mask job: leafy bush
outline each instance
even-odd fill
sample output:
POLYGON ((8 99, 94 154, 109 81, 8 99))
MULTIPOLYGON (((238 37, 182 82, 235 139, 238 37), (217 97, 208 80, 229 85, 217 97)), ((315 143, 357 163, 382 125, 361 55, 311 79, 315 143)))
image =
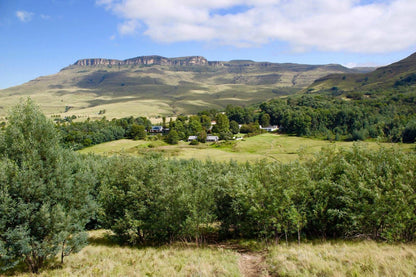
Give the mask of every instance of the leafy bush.
POLYGON ((403 142, 410 143, 416 142, 416 121, 412 121, 407 124, 402 134, 403 142))
POLYGON ((156 243, 178 240, 204 241, 208 235, 224 238, 237 237, 270 239, 274 241, 307 238, 346 238, 363 237, 391 241, 412 241, 416 239, 415 193, 416 188, 415 169, 416 155, 388 150, 367 150, 357 146, 351 150, 325 149, 315 157, 301 164, 296 162, 289 164, 259 162, 252 164, 220 163, 177 160, 165 160, 158 157, 132 158, 111 158, 108 173, 103 179, 99 198, 103 209, 103 223, 117 234, 121 241, 133 243, 156 243))
POLYGON ((0 266, 2 270, 14 267, 23 261, 33 273, 37 273, 49 259, 54 259, 59 252, 63 263, 64 257, 83 248, 87 242, 87 237, 84 229, 86 224, 94 214, 94 203, 90 194, 92 181, 84 165, 74 152, 64 149, 60 146, 58 135, 53 123, 48 121, 30 99, 15 106, 9 117, 9 122, 4 133, 0 134, 0 234, 0 266))

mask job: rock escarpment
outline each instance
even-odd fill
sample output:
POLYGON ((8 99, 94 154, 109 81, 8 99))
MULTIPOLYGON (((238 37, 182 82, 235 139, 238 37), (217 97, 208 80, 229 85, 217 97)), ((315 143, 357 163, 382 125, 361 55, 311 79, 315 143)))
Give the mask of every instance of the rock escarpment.
POLYGON ((74 63, 74 65, 79 66, 87 66, 110 65, 156 65, 179 66, 206 65, 215 66, 219 66, 223 64, 220 62, 210 62, 205 58, 201 56, 194 56, 174 58, 168 58, 160 56, 141 56, 124 60, 108 59, 99 58, 87 59, 81 59, 74 63))

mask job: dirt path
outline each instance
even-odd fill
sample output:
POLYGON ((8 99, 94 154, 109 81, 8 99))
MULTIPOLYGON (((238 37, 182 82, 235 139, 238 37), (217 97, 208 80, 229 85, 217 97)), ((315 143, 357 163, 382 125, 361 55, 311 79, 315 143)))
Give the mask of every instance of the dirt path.
POLYGON ((264 262, 265 258, 262 252, 255 252, 236 244, 220 244, 215 247, 219 247, 232 250, 236 252, 240 255, 239 262, 239 269, 242 277, 258 277, 260 276, 265 277, 271 276, 268 273, 268 272, 264 262))
POLYGON ((268 276, 269 276, 263 262, 264 258, 259 253, 247 252, 245 253, 240 253, 241 256, 239 262, 239 268, 242 275, 242 276, 247 277, 268 276))

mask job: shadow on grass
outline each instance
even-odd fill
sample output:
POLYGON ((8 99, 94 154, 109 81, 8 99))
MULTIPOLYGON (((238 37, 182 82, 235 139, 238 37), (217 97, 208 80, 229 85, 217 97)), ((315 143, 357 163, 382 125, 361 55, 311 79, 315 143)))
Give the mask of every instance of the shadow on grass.
POLYGON ((101 246, 112 247, 121 246, 115 239, 109 238, 100 237, 98 238, 89 238, 88 240, 88 244, 90 245, 97 246, 101 246))
POLYGON ((139 249, 154 248, 162 248, 168 246, 168 244, 140 244, 142 243, 131 244, 125 241, 123 241, 110 231, 106 230, 98 230, 94 231, 89 232, 88 244, 92 246, 102 246, 112 248, 118 248, 116 247, 125 248, 139 249))
POLYGON ((89 245, 94 246, 102 246, 111 248, 115 248, 120 247, 120 248, 143 249, 168 249, 166 248, 175 249, 183 249, 220 248, 226 248, 222 242, 218 242, 218 238, 205 237, 204 239, 197 244, 197 243, 191 240, 176 240, 169 242, 152 242, 131 244, 125 241, 120 240, 115 234, 108 230, 96 230, 94 231, 90 231, 88 241, 89 245))

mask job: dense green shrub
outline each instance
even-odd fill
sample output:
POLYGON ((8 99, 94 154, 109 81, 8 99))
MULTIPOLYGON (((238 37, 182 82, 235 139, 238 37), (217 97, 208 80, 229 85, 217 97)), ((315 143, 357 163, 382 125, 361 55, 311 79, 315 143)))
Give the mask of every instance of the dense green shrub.
POLYGON ((0 134, 0 269, 12 268, 21 262, 25 263, 32 272, 37 273, 49 259, 54 259, 59 252, 63 263, 63 258, 73 252, 79 251, 87 243, 87 237, 84 231, 86 224, 94 214, 95 207, 90 190, 91 179, 81 159, 72 151, 63 149, 59 143, 59 138, 53 123, 48 121, 30 99, 15 106, 8 119, 8 124, 4 132, 0 134))
POLYGON ((314 158, 302 163, 285 164, 260 162, 252 164, 220 163, 178 160, 166 160, 160 157, 134 158, 111 158, 108 175, 104 180, 99 199, 103 208, 103 223, 116 232, 122 241, 133 242, 163 242, 180 239, 200 241, 205 239, 209 228, 220 238, 241 237, 271 239, 275 240, 306 237, 315 238, 345 238, 362 237, 392 241, 413 241, 416 237, 416 206, 415 155, 384 149, 373 151, 356 146, 353 150, 336 151, 331 148, 325 149, 314 158))

